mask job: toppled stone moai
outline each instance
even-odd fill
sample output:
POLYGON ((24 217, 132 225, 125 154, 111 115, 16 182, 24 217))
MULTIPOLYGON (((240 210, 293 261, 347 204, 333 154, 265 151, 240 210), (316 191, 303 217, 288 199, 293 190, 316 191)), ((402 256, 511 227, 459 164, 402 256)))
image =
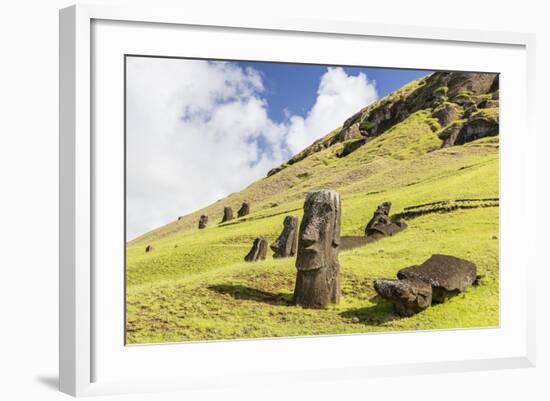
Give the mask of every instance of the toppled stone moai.
POLYGON ((388 236, 391 236, 407 227, 406 223, 402 221, 392 222, 389 217, 390 210, 392 205, 388 200, 378 206, 373 216, 365 228, 365 235, 377 239, 388 236))
POLYGON ((295 216, 286 216, 283 223, 283 230, 280 235, 277 239, 270 247, 273 252, 274 252, 273 257, 276 258, 282 258, 287 257, 294 256, 296 252, 298 227, 298 218, 295 216))
POLYGON ((297 274, 293 299, 295 303, 307 308, 324 308, 331 304, 339 304, 340 294, 340 276, 338 256, 340 244, 341 210, 340 196, 338 192, 330 190, 315 191, 307 194, 304 206, 304 214, 299 231, 298 249, 296 262, 297 274))
POLYGON ((381 297, 390 301, 394 306, 397 313, 402 316, 411 316, 429 307, 433 302, 440 303, 478 283, 477 268, 475 264, 469 261, 452 256, 436 254, 432 256, 422 264, 401 269, 397 274, 397 280, 383 279, 376 279, 373 284, 376 291, 381 297))
POLYGON ((207 227, 208 221, 208 215, 201 215, 199 219, 198 226, 199 229, 203 229, 207 227))
POLYGON ((245 256, 244 260, 248 262, 253 262, 261 260, 265 260, 267 252, 267 240, 263 237, 257 237, 254 241, 251 249, 247 255, 245 256))
POLYGON ((233 211, 231 207, 227 206, 225 206, 221 223, 223 223, 229 221, 233 219, 233 211))
POLYGON ((152 252, 154 248, 153 247, 152 245, 147 245, 145 249, 146 254, 147 253, 152 252))
POLYGON ((237 211, 237 215, 238 217, 242 217, 248 215, 250 212, 250 204, 247 202, 243 202, 240 209, 237 211))

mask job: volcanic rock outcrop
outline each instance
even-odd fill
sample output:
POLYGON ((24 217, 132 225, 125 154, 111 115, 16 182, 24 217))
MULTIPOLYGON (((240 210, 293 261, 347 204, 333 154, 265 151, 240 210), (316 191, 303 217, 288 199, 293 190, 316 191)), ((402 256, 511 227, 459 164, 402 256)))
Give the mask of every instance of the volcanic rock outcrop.
POLYGON ((401 269, 397 274, 398 280, 378 279, 374 280, 374 288, 381 297, 390 301, 394 306, 397 313, 402 316, 410 316, 427 308, 434 302, 441 303, 465 290, 474 284, 478 278, 476 265, 469 261, 452 256, 436 254, 421 264, 401 269))
POLYGON ((248 262, 253 262, 261 260, 265 260, 267 252, 267 240, 263 237, 257 237, 254 241, 251 249, 247 255, 245 256, 244 260, 248 262))
POLYGON ((460 145, 487 136, 498 135, 499 129, 498 113, 499 109, 499 75, 491 73, 449 72, 436 72, 417 81, 415 85, 408 85, 378 101, 364 108, 347 119, 342 126, 324 137, 316 141, 284 163, 270 170, 267 176, 275 174, 315 153, 329 148, 337 144, 343 144, 336 154, 340 158, 345 157, 359 149, 373 138, 381 135, 413 114, 421 110, 428 110, 435 121, 433 129, 442 141, 442 147, 460 145))
POLYGON ((340 242, 341 212, 341 204, 339 192, 330 190, 315 191, 307 194, 304 206, 304 214, 299 231, 298 250, 296 263, 297 275, 293 299, 295 303, 307 308, 324 308, 331 304, 339 304, 340 294, 340 269, 338 257, 340 242))
POLYGON ((274 243, 270 245, 271 250, 274 252, 273 257, 276 258, 282 258, 287 257, 294 256, 296 252, 298 227, 298 217, 294 216, 286 216, 283 223, 283 229, 280 235, 274 243))

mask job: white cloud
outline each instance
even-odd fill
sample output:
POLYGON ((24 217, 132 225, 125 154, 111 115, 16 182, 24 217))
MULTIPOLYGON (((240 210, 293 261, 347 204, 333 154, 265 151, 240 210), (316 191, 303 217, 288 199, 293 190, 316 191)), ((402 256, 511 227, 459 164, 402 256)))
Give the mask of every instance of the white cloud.
POLYGON ((361 73, 356 76, 350 76, 340 67, 328 68, 327 72, 322 76, 318 89, 316 102, 305 118, 298 116, 291 117, 287 138, 287 143, 290 150, 294 154, 311 144, 315 140, 323 136, 333 129, 338 127, 349 117, 360 109, 376 100, 378 96, 374 82, 370 82, 365 74, 361 73))
POLYGON ((149 230, 173 220, 178 216, 200 208, 246 186, 266 174, 268 170, 284 161, 291 155, 341 124, 350 115, 376 98, 376 90, 364 75, 348 76, 342 68, 329 68, 321 79, 316 102, 306 117, 292 116, 285 123, 276 123, 268 117, 266 102, 262 96, 264 89, 261 73, 250 68, 244 69, 232 63, 150 58, 129 58, 127 62, 127 237, 131 239, 149 230), (260 138, 263 145, 257 145, 260 138))

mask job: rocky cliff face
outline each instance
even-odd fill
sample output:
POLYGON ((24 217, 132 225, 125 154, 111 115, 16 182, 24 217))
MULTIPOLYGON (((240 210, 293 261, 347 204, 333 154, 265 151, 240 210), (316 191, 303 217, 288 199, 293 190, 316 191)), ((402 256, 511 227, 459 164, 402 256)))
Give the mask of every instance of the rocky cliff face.
POLYGON ((428 110, 439 123, 432 128, 441 140, 441 147, 460 145, 488 136, 499 135, 499 74, 456 72, 436 72, 424 78, 414 81, 395 92, 368 106, 348 118, 341 127, 315 142, 283 164, 269 171, 267 177, 275 174, 287 167, 304 159, 312 154, 340 143, 344 144, 338 153, 338 157, 346 157, 375 137, 381 135, 395 125, 404 121, 412 114, 420 110, 428 110))

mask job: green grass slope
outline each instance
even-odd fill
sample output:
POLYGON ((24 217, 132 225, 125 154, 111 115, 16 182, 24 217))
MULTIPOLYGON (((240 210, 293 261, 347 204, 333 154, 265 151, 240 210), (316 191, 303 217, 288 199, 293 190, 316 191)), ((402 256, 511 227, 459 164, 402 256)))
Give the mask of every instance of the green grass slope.
POLYGON ((342 198, 342 235, 361 235, 378 204, 385 200, 393 202, 392 214, 401 213, 407 207, 438 201, 469 199, 498 198, 498 137, 484 138, 464 145, 440 149, 439 125, 428 110, 420 110, 346 157, 335 156, 344 144, 337 144, 314 154, 272 176, 259 180, 243 190, 198 211, 148 233, 127 244, 127 343, 144 343, 372 332, 385 331, 498 326, 499 275, 498 270, 498 206, 467 209, 449 209, 448 213, 430 213, 408 220, 408 229, 394 236, 363 247, 341 252, 342 292, 341 303, 324 310, 309 310, 290 304, 296 272, 293 258, 273 260, 269 251, 267 260, 248 264, 243 259, 256 236, 263 234, 271 244, 281 232, 284 215, 302 215, 303 200, 307 192, 323 188, 338 189, 342 198), (410 318, 401 318, 394 314, 390 304, 377 298, 373 288, 373 279, 380 277, 394 278, 398 269, 424 261, 434 253, 444 253, 472 260, 484 276, 480 285, 410 318), (235 211, 243 200, 251 202, 251 215, 219 225, 224 205, 232 205, 235 211), (203 213, 209 214, 209 226, 203 230, 196 229, 198 216, 203 213), (151 243, 155 251, 146 254, 145 247, 151 243))

